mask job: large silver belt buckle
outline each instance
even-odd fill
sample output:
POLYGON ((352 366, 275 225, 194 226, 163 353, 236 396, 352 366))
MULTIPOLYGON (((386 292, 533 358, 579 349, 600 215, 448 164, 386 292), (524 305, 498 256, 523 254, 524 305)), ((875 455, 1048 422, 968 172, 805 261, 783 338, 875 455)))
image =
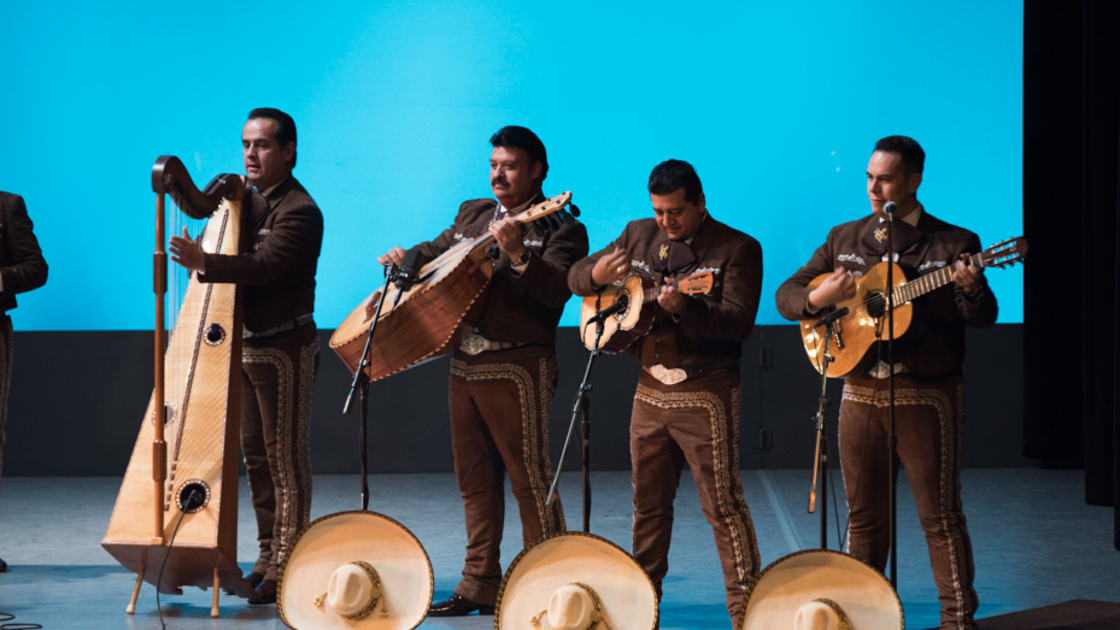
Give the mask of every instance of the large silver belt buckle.
POLYGON ((660 363, 649 368, 650 373, 661 382, 668 385, 674 385, 687 380, 687 372, 681 368, 671 369, 667 369, 660 363))
POLYGON ((460 347, 462 351, 470 355, 475 356, 491 348, 491 343, 483 337, 477 334, 472 333, 464 339, 460 347))

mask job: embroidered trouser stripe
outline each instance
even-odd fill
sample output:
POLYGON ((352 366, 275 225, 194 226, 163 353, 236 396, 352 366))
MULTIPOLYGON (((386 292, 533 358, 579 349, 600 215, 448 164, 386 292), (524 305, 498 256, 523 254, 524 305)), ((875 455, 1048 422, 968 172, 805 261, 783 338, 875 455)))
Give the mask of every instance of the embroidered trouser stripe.
POLYGON ((553 477, 548 450, 548 418, 557 377, 554 351, 551 347, 530 346, 498 352, 486 352, 474 357, 460 353, 453 359, 449 391, 455 471, 463 499, 467 533, 467 548, 462 580, 454 592, 478 603, 490 605, 495 601, 501 580, 500 551, 504 518, 504 473, 508 473, 512 492, 518 503, 523 533, 523 544, 528 547, 543 536, 566 530, 566 526, 559 500, 546 508, 547 494, 553 477))
MULTIPOLYGON (((942 604, 941 628, 959 630, 975 629, 973 619, 978 603, 973 585, 974 571, 971 545, 960 495, 960 458, 964 412, 963 389, 959 376, 930 382, 896 375, 896 431, 898 438, 898 455, 910 483, 928 545, 931 564, 942 604)), ((887 443, 889 432, 889 403, 885 381, 875 391, 875 381, 849 378, 844 388, 839 437, 842 469, 851 512, 849 527, 849 553, 884 571, 889 553, 889 499, 887 443)))
POLYGON ((633 549, 636 560, 650 574, 660 598, 662 581, 668 571, 668 557, 674 513, 673 504, 683 466, 687 462, 693 475, 705 517, 712 527, 724 574, 727 608, 734 624, 738 621, 746 593, 757 578, 760 562, 758 546, 748 506, 744 500, 738 467, 739 373, 728 372, 672 386, 663 385, 644 374, 636 392, 631 425, 631 454, 633 465, 634 506, 633 549))
POLYGON ((308 438, 312 396, 319 359, 319 344, 314 326, 306 326, 298 330, 246 344, 243 353, 243 379, 241 437, 252 501, 257 518, 260 553, 253 570, 263 574, 268 579, 277 579, 279 566, 288 552, 295 536, 309 522, 311 498, 311 471, 308 438))

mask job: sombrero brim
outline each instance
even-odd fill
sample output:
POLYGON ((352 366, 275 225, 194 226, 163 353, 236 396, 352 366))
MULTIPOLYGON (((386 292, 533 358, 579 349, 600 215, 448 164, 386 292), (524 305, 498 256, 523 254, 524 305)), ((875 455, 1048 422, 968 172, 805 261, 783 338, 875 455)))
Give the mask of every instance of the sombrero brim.
POLYGON ((547 608, 550 596, 558 587, 575 582, 581 582, 591 587, 599 596, 607 623, 614 630, 651 630, 657 622, 657 601, 652 581, 632 557, 616 545, 600 537, 580 532, 567 532, 545 538, 520 553, 508 569, 499 590, 495 615, 495 630, 524 630, 530 627, 530 620, 547 608))
POLYGON ((749 594, 740 625, 740 630, 769 630, 792 627, 796 613, 804 605, 820 597, 836 601, 847 614, 853 629, 866 630, 900 630, 905 627, 901 602, 887 579, 880 573, 865 563, 847 554, 830 550, 807 550, 785 556, 768 566, 762 573, 749 594))
POLYGON ((431 603, 434 585, 431 563, 422 545, 410 531, 395 520, 374 512, 352 511, 328 515, 311 523, 298 535, 280 570, 278 590, 278 610, 284 623, 295 630, 341 629, 352 630, 411 630, 422 622, 431 603), (388 616, 381 617, 381 604, 365 619, 353 621, 343 618, 327 604, 321 607, 315 605, 315 600, 326 591, 332 573, 340 566, 355 560, 365 561, 375 568, 381 579, 388 616))

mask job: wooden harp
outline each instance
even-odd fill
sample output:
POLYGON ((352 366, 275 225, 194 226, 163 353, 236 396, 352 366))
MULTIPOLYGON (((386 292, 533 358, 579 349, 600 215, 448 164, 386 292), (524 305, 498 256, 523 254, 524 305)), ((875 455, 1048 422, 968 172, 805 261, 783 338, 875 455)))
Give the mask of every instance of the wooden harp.
POLYGON ((165 223, 165 194, 170 194, 181 210, 194 219, 210 218, 201 240, 206 252, 235 255, 245 251, 252 184, 240 175, 220 175, 200 192, 178 157, 161 156, 152 168, 152 187, 157 196, 156 251, 154 258, 154 290, 156 294, 155 348, 155 386, 102 545, 121 564, 138 575, 127 612, 133 613, 142 581, 155 585, 161 593, 180 594, 182 586, 214 587, 212 617, 218 617, 218 587, 228 588, 245 598, 253 593, 236 563, 240 392, 243 313, 238 285, 203 283, 191 272, 175 327, 165 351, 165 295, 168 286, 165 223), (178 524, 173 546, 168 545, 178 524))

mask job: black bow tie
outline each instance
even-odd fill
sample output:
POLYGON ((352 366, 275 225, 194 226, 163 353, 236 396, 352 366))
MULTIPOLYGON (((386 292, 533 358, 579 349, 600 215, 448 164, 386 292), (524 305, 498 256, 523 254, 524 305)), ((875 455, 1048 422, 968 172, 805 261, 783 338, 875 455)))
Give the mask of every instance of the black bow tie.
POLYGON ((682 241, 666 240, 654 247, 648 257, 652 270, 667 275, 673 275, 693 264, 696 259, 689 245, 682 241))

